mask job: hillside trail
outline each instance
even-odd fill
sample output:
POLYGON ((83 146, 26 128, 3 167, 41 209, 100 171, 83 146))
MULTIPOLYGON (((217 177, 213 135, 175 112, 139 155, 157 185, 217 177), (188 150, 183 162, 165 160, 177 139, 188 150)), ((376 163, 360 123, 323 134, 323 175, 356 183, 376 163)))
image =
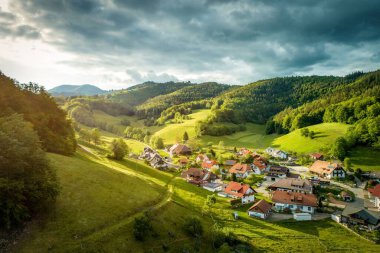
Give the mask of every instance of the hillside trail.
MULTIPOLYGON (((78 238, 78 242, 73 245, 73 250, 80 248, 84 248, 88 244, 92 242, 99 242, 106 241, 113 236, 118 234, 123 228, 133 222, 135 218, 139 217, 146 212, 156 210, 161 208, 167 204, 172 200, 172 196, 174 192, 174 184, 173 182, 178 175, 176 173, 167 183, 165 186, 168 190, 163 195, 158 203, 150 206, 145 207, 139 211, 124 219, 117 222, 117 223, 107 226, 92 233, 81 238, 78 238)), ((82 145, 79 145, 80 148, 91 155, 97 158, 87 157, 87 158, 95 162, 105 166, 111 169, 124 174, 129 175, 140 178, 145 181, 153 182, 155 181, 147 176, 140 174, 128 169, 128 167, 115 163, 115 165, 111 165, 109 161, 105 158, 100 156, 95 152, 91 149, 82 145)))

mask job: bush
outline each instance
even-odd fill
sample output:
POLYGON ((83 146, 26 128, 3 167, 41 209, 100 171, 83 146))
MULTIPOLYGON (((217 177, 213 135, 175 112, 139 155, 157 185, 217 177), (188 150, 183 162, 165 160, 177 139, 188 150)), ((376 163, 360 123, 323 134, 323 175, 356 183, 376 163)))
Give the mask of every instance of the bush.
POLYGON ((150 223, 150 218, 146 213, 144 216, 135 218, 135 220, 133 228, 133 233, 136 240, 143 241, 145 238, 153 229, 150 223))
POLYGON ((185 222, 183 226, 184 229, 187 234, 193 237, 199 237, 203 235, 203 227, 199 218, 195 217, 188 217, 185 222))

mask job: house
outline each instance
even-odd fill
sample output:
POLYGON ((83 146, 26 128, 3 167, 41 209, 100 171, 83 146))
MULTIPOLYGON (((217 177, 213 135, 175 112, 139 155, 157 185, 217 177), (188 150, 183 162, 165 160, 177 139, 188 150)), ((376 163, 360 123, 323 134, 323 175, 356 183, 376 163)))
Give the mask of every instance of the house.
POLYGON ((234 174, 235 174, 237 178, 246 178, 251 174, 253 173, 251 166, 247 164, 236 163, 236 164, 232 166, 229 170, 229 173, 234 174))
POLYGON ((226 187, 224 191, 224 192, 227 197, 235 198, 236 199, 240 198, 242 203, 242 204, 254 202, 255 198, 253 194, 257 192, 247 184, 238 183, 238 182, 231 181, 226 187))
POLYGON ((191 150, 188 146, 182 144, 178 144, 178 143, 174 145, 169 149, 169 152, 171 156, 176 155, 190 155, 192 151, 191 150))
POLYGON ((203 161, 201 167, 204 169, 208 170, 215 169, 219 169, 219 166, 217 161, 213 160, 206 160, 208 161, 203 161))
POLYGON ((203 154, 198 154, 198 155, 195 160, 197 162, 195 163, 200 163, 206 161, 210 160, 209 159, 207 155, 203 154))
POLYGON ((374 201, 375 208, 376 206, 380 211, 380 184, 377 184, 376 186, 372 188, 368 188, 369 197, 373 199, 374 201))
POLYGON ((249 151, 251 150, 245 148, 241 148, 237 153, 238 156, 244 156, 248 155, 252 153, 252 151, 249 151))
POLYGON ((298 192, 306 194, 312 194, 313 192, 313 188, 311 182, 307 180, 303 179, 285 178, 286 179, 281 179, 268 187, 271 191, 275 191, 279 190, 281 191, 298 192))
POLYGON ((180 165, 183 166, 187 165, 189 161, 188 160, 187 158, 181 158, 179 161, 180 165))
POLYGON ((371 231, 377 229, 379 229, 380 225, 380 212, 371 211, 363 208, 359 208, 350 206, 346 206, 341 215, 341 223, 348 225, 358 225, 366 228, 371 231))
POLYGON ((324 156, 322 154, 318 153, 314 153, 310 154, 310 157, 315 160, 323 160, 324 156))
POLYGON ((208 183, 218 183, 218 181, 219 177, 213 173, 206 170, 202 170, 195 168, 190 168, 187 170, 182 172, 181 177, 185 179, 186 179, 187 182, 200 186, 203 184, 208 183))
POLYGON ((202 188, 203 188, 209 191, 214 192, 219 192, 223 191, 224 187, 224 184, 220 183, 211 183, 207 182, 202 184, 202 188))
POLYGON ((314 213, 318 203, 317 198, 314 194, 307 194, 296 192, 290 192, 277 190, 273 193, 272 198, 273 203, 276 210, 280 211, 289 210, 293 212, 299 212, 314 213))
POLYGON ((271 204, 264 200, 261 200, 257 202, 252 206, 248 209, 248 215, 252 217, 257 217, 262 219, 266 219, 271 214, 272 210, 272 204, 271 204))
POLYGON ((275 158, 284 159, 288 159, 288 154, 285 152, 284 151, 275 149, 271 147, 270 147, 266 149, 265 152, 275 158))
POLYGON ((321 177, 329 179, 334 178, 344 178, 346 174, 346 173, 342 166, 337 163, 331 163, 327 161, 316 160, 310 168, 309 171, 314 174, 316 174, 321 177))
POLYGON ((254 173, 255 174, 260 175, 265 173, 268 168, 268 165, 265 163, 259 160, 254 160, 254 161, 251 165, 252 169, 254 173))
POLYGON ((276 180, 287 178, 287 177, 289 174, 289 169, 285 167, 272 165, 268 170, 267 172, 266 179, 272 181, 278 181, 276 180))

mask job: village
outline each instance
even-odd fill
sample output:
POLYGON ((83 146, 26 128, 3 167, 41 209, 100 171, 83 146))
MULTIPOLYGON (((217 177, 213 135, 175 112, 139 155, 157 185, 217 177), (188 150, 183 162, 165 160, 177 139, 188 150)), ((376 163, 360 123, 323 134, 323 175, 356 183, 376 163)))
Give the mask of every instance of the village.
MULTIPOLYGON (((372 238, 380 229, 380 172, 347 171, 339 162, 325 160, 323 154, 317 153, 310 154, 311 165, 307 167, 297 164, 297 157, 290 155, 286 152, 270 147, 262 152, 252 151, 246 148, 234 149, 229 159, 215 159, 215 155, 204 152, 193 152, 191 148, 185 144, 178 143, 165 149, 166 156, 152 148, 147 146, 138 158, 144 161, 152 167, 161 170, 167 170, 180 171, 181 177, 189 183, 202 188, 219 196, 230 199, 231 209, 244 208, 250 217, 272 221, 291 219, 302 221, 330 218, 346 228, 368 239, 372 238)), ((239 219, 237 212, 232 212, 235 219, 239 219)))

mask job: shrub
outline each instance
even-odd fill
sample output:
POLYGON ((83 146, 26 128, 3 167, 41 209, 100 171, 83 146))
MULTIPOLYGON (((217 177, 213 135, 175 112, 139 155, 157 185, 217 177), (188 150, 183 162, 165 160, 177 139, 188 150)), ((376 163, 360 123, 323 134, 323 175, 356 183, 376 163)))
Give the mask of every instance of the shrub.
POLYGON ((184 229, 187 234, 193 237, 198 237, 202 236, 203 232, 203 227, 199 218, 195 217, 188 217, 185 222, 183 226, 184 229))

